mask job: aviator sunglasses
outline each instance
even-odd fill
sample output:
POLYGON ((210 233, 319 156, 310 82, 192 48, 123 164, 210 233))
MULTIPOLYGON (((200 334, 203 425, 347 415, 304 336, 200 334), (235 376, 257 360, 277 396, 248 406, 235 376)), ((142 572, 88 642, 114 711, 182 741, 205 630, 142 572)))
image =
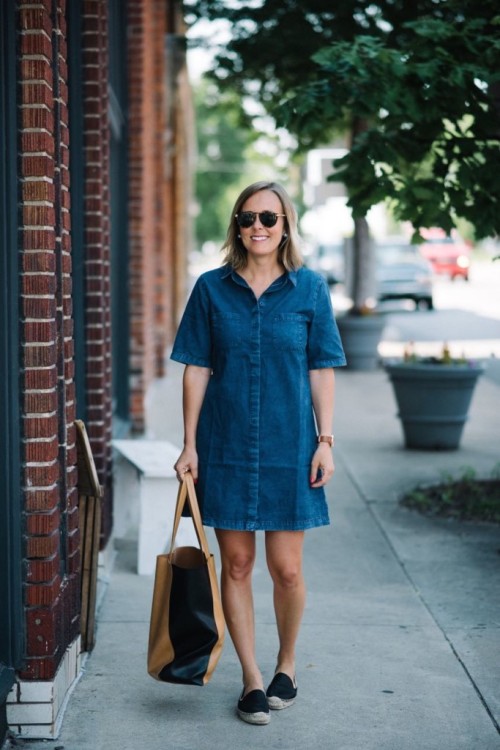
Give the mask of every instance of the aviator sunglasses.
POLYGON ((265 228, 272 228, 277 222, 278 217, 285 217, 285 214, 280 214, 270 211, 257 212, 249 211, 245 211, 234 215, 239 226, 245 228, 251 228, 255 221, 258 214, 260 221, 265 228))

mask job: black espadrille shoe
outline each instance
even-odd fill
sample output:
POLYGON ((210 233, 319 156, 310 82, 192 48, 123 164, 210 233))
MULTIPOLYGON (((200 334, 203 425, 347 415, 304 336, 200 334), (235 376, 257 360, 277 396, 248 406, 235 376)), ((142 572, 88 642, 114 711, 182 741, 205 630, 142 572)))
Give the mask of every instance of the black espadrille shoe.
POLYGON ((274 677, 266 691, 266 695, 269 707, 274 710, 280 710, 291 706, 295 701, 297 694, 297 687, 289 676, 284 673, 278 672, 274 677))
POLYGON ((263 690, 251 690, 246 696, 243 691, 237 705, 237 715, 244 721, 250 724, 259 725, 264 725, 270 723, 270 718, 268 701, 263 690))

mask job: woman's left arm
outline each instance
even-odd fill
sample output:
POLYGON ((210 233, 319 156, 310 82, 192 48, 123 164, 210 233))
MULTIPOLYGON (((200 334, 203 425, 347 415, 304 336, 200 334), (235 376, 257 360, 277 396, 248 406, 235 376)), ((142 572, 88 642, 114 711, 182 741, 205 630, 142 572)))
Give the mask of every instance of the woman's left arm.
MULTIPOLYGON (((330 435, 332 431, 334 404, 334 398, 335 376, 333 368, 323 368, 309 371, 312 400, 319 435, 330 435)), ((335 470, 331 446, 326 442, 321 442, 318 446, 312 458, 310 480, 312 488, 324 486, 331 478, 335 470), (321 468, 322 474, 318 478, 318 472, 321 468)))

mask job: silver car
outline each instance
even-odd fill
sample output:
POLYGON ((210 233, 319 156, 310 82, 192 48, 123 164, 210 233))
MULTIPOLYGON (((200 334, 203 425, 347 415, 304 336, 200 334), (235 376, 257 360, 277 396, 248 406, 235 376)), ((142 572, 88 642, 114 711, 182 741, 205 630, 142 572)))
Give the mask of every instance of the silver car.
POLYGON ((379 301, 392 300, 412 300, 418 309, 433 309, 433 289, 432 268, 430 264, 421 254, 418 246, 403 244, 380 244, 375 247, 376 257, 377 296, 379 301))

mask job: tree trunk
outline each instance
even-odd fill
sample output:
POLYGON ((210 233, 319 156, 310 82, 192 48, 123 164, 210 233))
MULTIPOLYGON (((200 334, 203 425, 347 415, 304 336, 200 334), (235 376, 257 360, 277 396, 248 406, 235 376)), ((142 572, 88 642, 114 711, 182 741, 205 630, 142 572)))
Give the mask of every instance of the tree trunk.
MULTIPOLYGON (((352 312, 357 313, 367 312, 376 305, 375 271, 375 264, 372 243, 369 233, 369 227, 366 217, 353 218, 354 225, 351 290, 351 295, 353 302, 352 312)), ((358 136, 367 129, 367 123, 363 120, 358 119, 353 122, 351 137, 351 149, 358 136)))
POLYGON ((366 312, 375 305, 375 274, 372 242, 369 233, 369 226, 365 217, 354 219, 353 255, 352 262, 352 287, 351 294, 353 302, 353 312, 366 312))

